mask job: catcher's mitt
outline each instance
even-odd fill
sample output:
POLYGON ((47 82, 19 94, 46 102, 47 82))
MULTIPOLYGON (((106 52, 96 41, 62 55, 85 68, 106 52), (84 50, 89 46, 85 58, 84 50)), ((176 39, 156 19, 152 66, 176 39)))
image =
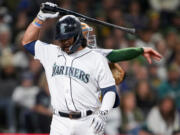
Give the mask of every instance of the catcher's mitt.
POLYGON ((115 63, 109 63, 109 66, 113 75, 114 79, 115 79, 116 85, 118 85, 124 80, 125 76, 125 72, 119 64, 115 63))

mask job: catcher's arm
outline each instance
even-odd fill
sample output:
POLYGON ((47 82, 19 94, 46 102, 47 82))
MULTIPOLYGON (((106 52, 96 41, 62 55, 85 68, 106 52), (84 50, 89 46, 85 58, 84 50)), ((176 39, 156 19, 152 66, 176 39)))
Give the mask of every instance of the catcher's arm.
POLYGON ((151 58, 155 59, 155 60, 159 61, 162 57, 158 52, 153 49, 149 47, 144 47, 142 48, 127 48, 115 50, 113 50, 106 56, 109 61, 114 63, 117 62, 128 60, 134 59, 135 58, 141 55, 147 60, 150 65, 152 62, 151 58))
POLYGON ((126 48, 122 49, 112 50, 112 52, 111 52, 106 56, 109 61, 114 63, 117 62, 128 60, 130 60, 139 56, 143 54, 144 52, 143 48, 126 48))

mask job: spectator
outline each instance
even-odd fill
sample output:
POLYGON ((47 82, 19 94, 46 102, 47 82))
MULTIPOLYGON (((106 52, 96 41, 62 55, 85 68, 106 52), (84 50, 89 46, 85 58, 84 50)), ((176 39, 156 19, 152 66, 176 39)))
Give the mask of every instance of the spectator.
MULTIPOLYGON (((124 22, 123 19, 123 15, 121 10, 118 8, 112 8, 110 13, 109 11, 108 14, 108 20, 114 24, 118 24, 117 25, 119 24, 119 20, 122 20, 122 22, 124 22)), ((125 24, 123 23, 122 23, 121 26, 125 24)))
POLYGON ((8 24, 10 24, 12 20, 12 18, 8 13, 8 9, 5 7, 0 7, 0 24, 5 24, 3 23, 8 24))
POLYGON ((180 2, 179 1, 179 0, 164 1, 158 0, 150 0, 150 2, 149 0, 150 4, 154 10, 159 11, 171 11, 169 12, 174 11, 179 7, 180 2))
POLYGON ((114 37, 110 36, 109 36, 105 39, 104 43, 104 47, 107 49, 117 48, 114 40, 114 37))
POLYGON ((131 92, 126 92, 128 93, 124 93, 121 98, 121 105, 120 103, 121 109, 121 113, 122 117, 121 115, 122 120, 120 130, 121 133, 125 133, 125 134, 127 133, 135 135, 138 135, 138 133, 144 118, 142 113, 140 109, 136 106, 136 102, 135 95, 131 92))
POLYGON ((175 49, 175 57, 174 61, 180 68, 180 41, 179 41, 176 46, 175 49))
POLYGON ((168 61, 167 59, 167 64, 169 64, 173 62, 175 55, 176 46, 178 45, 178 37, 177 30, 175 28, 171 27, 169 29, 168 27, 165 34, 166 44, 167 42, 167 47, 169 51, 169 56, 170 54, 168 61))
POLYGON ((111 8, 115 6, 115 0, 110 0, 112 1, 107 0, 103 0, 102 3, 103 7, 105 11, 109 11, 111 8))
POLYGON ((160 85, 158 89, 158 94, 160 98, 162 98, 168 95, 171 95, 175 100, 177 107, 180 108, 180 70, 177 64, 174 63, 172 64, 168 67, 168 76, 167 80, 163 81, 160 85))
POLYGON ((136 102, 137 106, 141 109, 144 115, 144 116, 148 116, 147 115, 150 110, 156 103, 156 97, 154 92, 150 87, 148 81, 144 80, 141 81, 140 80, 136 86, 135 92, 136 96, 136 102))
POLYGON ((141 8, 139 2, 135 0, 134 0, 130 3, 129 8, 129 15, 128 13, 125 17, 126 23, 133 27, 137 29, 141 29, 145 27, 147 25, 147 21, 148 21, 146 17, 142 14, 141 13, 141 8))
MULTIPOLYGON (((4 124, 8 130, 8 132, 15 132, 16 130, 15 119, 14 104, 11 99, 11 96, 15 87, 16 87, 18 82, 17 81, 17 76, 15 68, 13 64, 13 56, 7 49, 5 52, 4 50, 0 58, 0 67, 2 68, 0 74, 0 109, 3 109, 3 111, 1 112, 5 113, 5 120, 6 124, 4 124)), ((0 116, 2 119, 3 117, 4 116, 0 116)))
POLYGON ((27 14, 26 12, 20 12, 17 17, 17 20, 15 26, 15 32, 18 33, 24 29, 25 29, 28 23, 28 19, 27 14))
POLYGON ((132 66, 130 62, 128 61, 123 61, 125 62, 121 62, 120 65, 126 72, 126 74, 125 78, 121 84, 119 86, 121 94, 122 93, 127 92, 125 91, 129 91, 133 89, 136 82, 134 81, 135 75, 134 77, 134 72, 132 70, 132 66))
POLYGON ((135 73, 136 81, 137 81, 140 80, 138 81, 144 80, 148 80, 148 71, 146 67, 144 66, 143 66, 139 67, 139 68, 135 73))
POLYGON ((151 86, 153 90, 157 90, 157 89, 159 86, 163 77, 161 78, 159 74, 158 73, 158 68, 159 68, 157 64, 153 64, 149 66, 148 69, 149 73, 148 71, 149 79, 149 83, 151 86))
POLYGON ((166 41, 168 49, 172 49, 171 50, 175 49, 176 43, 177 45, 178 39, 177 30, 175 28, 171 27, 170 27, 166 29, 165 36, 166 41))
POLYGON ((29 70, 33 76, 33 82, 36 86, 37 85, 40 78, 40 76, 42 72, 43 69, 39 61, 38 60, 34 60, 32 57, 29 62, 29 70))
POLYGON ((155 46, 152 42, 152 40, 151 42, 153 32, 152 31, 150 28, 146 28, 142 30, 141 29, 139 36, 140 34, 140 39, 138 39, 136 44, 138 48, 139 47, 150 47, 155 48, 155 46))
POLYGON ((173 16, 172 21, 172 23, 173 27, 177 27, 176 28, 180 27, 180 11, 176 11, 173 16))
POLYGON ((12 52, 11 44, 10 40, 11 42, 11 34, 10 27, 8 25, 4 24, 0 24, 0 56, 2 54, 5 49, 5 51, 8 50, 10 52, 12 52))
POLYGON ((19 117, 20 127, 20 131, 23 132, 32 132, 35 128, 36 130, 36 124, 32 122, 36 120, 35 119, 32 112, 35 104, 35 98, 39 90, 39 88, 38 87, 33 85, 33 77, 31 73, 30 72, 26 72, 22 74, 22 78, 21 85, 20 85, 16 87, 12 96, 13 101, 15 102, 20 111, 19 117))
POLYGON ((163 39, 158 40, 155 44, 156 48, 157 48, 158 52, 161 52, 159 53, 163 56, 163 60, 162 58, 158 63, 154 63, 157 65, 157 77, 161 80, 163 80, 167 78, 167 67, 166 69, 167 62, 170 58, 172 54, 170 53, 172 53, 170 49, 168 49, 166 41, 163 39))
POLYGON ((87 1, 79 0, 81 1, 77 1, 76 4, 76 6, 75 7, 77 12, 85 15, 89 16, 90 11, 89 13, 88 11, 89 9, 89 5, 87 1))
POLYGON ((124 37, 124 32, 122 31, 120 31, 116 29, 113 31, 113 35, 115 42, 116 40, 116 48, 123 48, 127 47, 127 42, 124 37))
POLYGON ((179 131, 180 127, 180 120, 179 115, 176 109, 175 104, 173 99, 169 97, 166 97, 162 99, 158 106, 154 107, 150 112, 147 118, 146 125, 142 131, 141 130, 140 135, 173 135, 179 131))
POLYGON ((27 56, 25 52, 22 47, 20 42, 24 33, 23 31, 21 32, 17 35, 15 43, 17 47, 17 49, 14 53, 13 62, 16 68, 20 70, 21 71, 22 71, 28 68, 29 64, 29 61, 27 56))
POLYGON ((49 126, 51 122, 52 115, 52 111, 50 107, 50 97, 49 90, 46 78, 44 72, 41 76, 39 83, 39 85, 41 89, 37 95, 36 98, 36 105, 34 106, 34 110, 37 114, 37 121, 38 129, 39 129, 41 133, 49 133, 50 131, 50 126, 49 126))
POLYGON ((162 39, 161 39, 157 41, 156 41, 155 45, 158 51, 159 52, 160 52, 163 57, 163 59, 159 62, 157 64, 163 67, 166 66, 167 63, 166 63, 170 56, 170 50, 169 52, 168 47, 166 41, 162 39))
POLYGON ((126 75, 124 80, 123 81, 119 86, 120 90, 120 93, 125 93, 123 92, 129 91, 134 88, 134 83, 135 85, 134 78, 134 74, 131 70, 131 67, 130 62, 126 61, 127 62, 121 62, 120 64, 122 68, 126 71, 126 75))
POLYGON ((130 34, 126 34, 125 37, 126 38, 128 47, 136 47, 136 38, 138 38, 134 35, 130 34))
MULTIPOLYGON (((67 0, 65 1, 61 1, 61 7, 67 9, 71 9, 72 7, 71 8, 72 5, 71 0, 67 0)), ((60 1, 58 4, 59 6, 60 1)))
POLYGON ((180 4, 179 0, 173 0, 169 1, 167 0, 163 1, 159 0, 153 0, 149 1, 149 2, 153 10, 155 10, 161 13, 161 18, 163 27, 164 26, 169 26, 170 23, 171 25, 171 20, 174 12, 179 8, 179 4, 180 4))
POLYGON ((149 16, 150 21, 149 19, 149 25, 153 32, 158 32, 160 29, 160 14, 158 12, 152 11, 149 16))

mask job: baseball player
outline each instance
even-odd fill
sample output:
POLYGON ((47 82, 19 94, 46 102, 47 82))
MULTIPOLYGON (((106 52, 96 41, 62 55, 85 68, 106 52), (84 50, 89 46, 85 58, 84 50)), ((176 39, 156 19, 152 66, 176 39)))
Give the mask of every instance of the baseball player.
POLYGON ((155 60, 159 61, 162 57, 158 52, 153 49, 149 47, 137 48, 127 48, 114 50, 112 49, 107 49, 97 48, 96 39, 96 35, 94 35, 92 34, 93 28, 86 24, 87 23, 81 22, 81 25, 84 37, 87 39, 87 43, 88 47, 93 49, 94 51, 98 52, 107 58, 109 61, 114 63, 117 62, 128 60, 130 60, 137 57, 141 55, 147 60, 150 65, 152 62, 151 58, 155 59, 155 60))
MULTIPOLYGON (((87 47, 87 42, 82 33, 81 24, 78 18, 74 16, 70 15, 66 15, 59 19, 56 25, 56 40, 55 44, 48 44, 38 40, 39 33, 44 22, 48 19, 59 17, 58 16, 59 13, 44 11, 42 7, 33 22, 27 28, 22 41, 23 46, 34 56, 34 58, 39 60, 44 67, 50 91, 51 99, 51 103, 54 110, 54 114, 52 119, 50 135, 98 135, 103 134, 105 122, 106 121, 108 112, 114 107, 117 107, 119 104, 119 98, 116 91, 115 84, 113 77, 108 65, 107 61, 103 56, 87 47), (99 97, 100 92, 104 95, 101 103, 99 97)), ((54 7, 58 5, 51 3, 48 2, 42 3, 54 7)))

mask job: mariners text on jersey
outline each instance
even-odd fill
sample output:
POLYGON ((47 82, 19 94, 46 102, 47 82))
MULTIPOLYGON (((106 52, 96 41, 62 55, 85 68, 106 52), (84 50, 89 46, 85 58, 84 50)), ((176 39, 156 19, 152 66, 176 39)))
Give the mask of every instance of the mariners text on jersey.
POLYGON ((59 75, 65 75, 70 77, 74 77, 84 82, 84 83, 88 83, 89 81, 90 75, 85 73, 85 72, 80 69, 74 67, 64 66, 57 65, 55 62, 52 69, 52 76, 59 75))

